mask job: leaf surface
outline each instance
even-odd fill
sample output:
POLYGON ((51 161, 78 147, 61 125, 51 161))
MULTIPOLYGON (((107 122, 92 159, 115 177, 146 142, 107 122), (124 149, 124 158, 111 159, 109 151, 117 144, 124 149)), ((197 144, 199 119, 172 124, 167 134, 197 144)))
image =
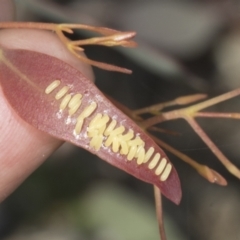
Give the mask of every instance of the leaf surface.
MULTIPOLYGON (((7 100, 20 117, 34 127, 55 137, 72 143, 83 148, 95 154, 112 165, 119 168, 144 181, 158 186, 163 194, 175 203, 178 204, 181 198, 181 188, 179 179, 177 173, 164 152, 143 130, 117 108, 98 90, 96 86, 79 71, 66 63, 54 57, 44 54, 32 51, 7 49, 0 46, 0 83, 7 100), (122 145, 122 137, 131 131, 135 134, 130 140, 126 141, 128 148, 128 153, 133 140, 140 139, 143 143, 145 154, 149 148, 154 148, 154 153, 148 162, 144 162, 138 163, 137 160, 141 161, 136 152, 132 160, 127 159, 127 154, 121 153, 122 145), (115 139, 110 146, 105 146, 109 136, 104 136, 104 131, 96 124, 91 123, 97 114, 101 114, 109 119, 105 125, 105 130, 113 120, 116 120, 116 127, 108 134, 112 133, 115 139), (65 109, 59 108, 67 94, 71 99, 78 94, 82 95, 81 101, 76 101, 81 104, 73 114, 68 113, 71 109, 69 103, 65 109), (154 174, 164 157, 171 169, 167 177, 163 182, 160 178, 167 167, 165 167, 161 175, 154 174), (84 111, 92 104, 97 104, 94 110, 87 118, 82 118, 84 111), (47 94, 46 90, 53 81, 58 81, 59 85, 54 90, 47 94), (160 159, 157 165, 150 169, 149 166, 156 154, 160 154, 160 159), (99 149, 91 144, 92 140, 98 137, 102 138, 99 149), (57 100, 55 97, 65 86, 68 90, 62 98, 57 100), (123 133, 115 136, 113 132, 120 127, 124 129, 123 133), (76 125, 82 120, 82 127, 80 131, 76 131, 76 125), (121 144, 115 147, 117 151, 113 150, 113 144, 121 144), (89 132, 92 124, 92 136, 89 132)), ((76 103, 72 104, 76 107, 76 103)))

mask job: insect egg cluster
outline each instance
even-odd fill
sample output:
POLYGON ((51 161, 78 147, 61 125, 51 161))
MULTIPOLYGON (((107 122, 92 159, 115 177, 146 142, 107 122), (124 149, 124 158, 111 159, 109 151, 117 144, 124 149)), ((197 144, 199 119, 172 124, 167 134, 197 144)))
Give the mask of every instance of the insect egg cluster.
MULTIPOLYGON (((160 176, 160 181, 165 181, 170 175, 172 168, 172 164, 166 160, 166 158, 161 158, 160 153, 154 153, 155 149, 152 147, 145 149, 145 143, 140 136, 136 135, 132 129, 126 129, 123 125, 119 125, 115 119, 110 118, 107 114, 101 113, 97 113, 93 115, 98 106, 96 102, 93 101, 85 107, 78 116, 76 122, 73 134, 78 135, 81 133, 85 119, 92 116, 90 122, 87 127, 87 135, 90 139, 90 147, 94 148, 98 152, 102 146, 111 149, 112 152, 121 154, 126 156, 127 161, 131 161, 135 158, 137 165, 147 164, 148 169, 153 170, 155 175, 160 176)), ((56 92, 55 99, 61 101, 59 108, 62 111, 68 108, 68 115, 71 116, 75 114, 79 109, 81 107, 83 95, 79 93, 75 94, 69 93, 70 89, 68 86, 64 86, 56 92)), ((49 94, 59 87, 62 81, 58 80, 54 80, 45 90, 45 94, 49 94)))

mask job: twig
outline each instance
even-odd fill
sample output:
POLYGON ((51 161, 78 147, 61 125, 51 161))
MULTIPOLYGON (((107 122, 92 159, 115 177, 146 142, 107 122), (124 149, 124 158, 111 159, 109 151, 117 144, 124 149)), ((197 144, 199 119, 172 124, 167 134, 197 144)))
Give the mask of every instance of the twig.
POLYGON ((154 185, 153 187, 154 187, 155 204, 156 208, 156 213, 158 222, 159 232, 161 240, 167 240, 165 231, 164 226, 162 204, 161 192, 160 192, 159 188, 154 185))

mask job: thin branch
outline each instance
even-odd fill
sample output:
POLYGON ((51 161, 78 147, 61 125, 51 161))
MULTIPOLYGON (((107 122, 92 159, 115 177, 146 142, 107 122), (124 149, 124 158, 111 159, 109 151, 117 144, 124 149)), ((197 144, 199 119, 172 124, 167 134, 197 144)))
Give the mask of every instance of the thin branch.
POLYGON ((47 23, 29 22, 0 22, 0 29, 15 29, 39 29, 50 30, 55 31, 57 24, 51 23, 47 23))
POLYGON ((165 133, 171 135, 177 136, 181 135, 181 133, 174 131, 172 131, 168 129, 164 129, 156 127, 152 126, 154 127, 150 127, 148 130, 161 133, 165 133))
POLYGON ((185 154, 179 151, 168 144, 159 139, 154 136, 150 134, 150 137, 161 147, 170 152, 188 164, 198 172, 199 174, 210 182, 213 183, 223 186, 227 186, 227 182, 219 173, 205 165, 200 164, 185 154))
POLYGON ((236 119, 240 119, 240 113, 227 113, 211 112, 198 112, 194 114, 194 117, 200 117, 215 118, 227 118, 236 119))
POLYGON ((100 45, 112 47, 110 46, 116 46, 120 45, 126 47, 135 47, 136 45, 136 43, 132 41, 129 41, 127 40, 132 38, 137 34, 134 32, 120 32, 109 36, 99 37, 95 37, 87 39, 72 41, 72 45, 74 46, 95 45, 100 45))
POLYGON ((154 184, 153 188, 154 186, 154 195, 155 199, 156 213, 158 222, 159 232, 161 240, 167 240, 165 231, 164 227, 163 214, 162 201, 160 189, 156 186, 154 184))
POLYGON ((110 71, 115 71, 124 73, 129 74, 133 72, 128 69, 92 60, 82 56, 79 52, 85 51, 80 46, 93 44, 98 45, 108 46, 109 47, 114 46, 133 47, 137 46, 136 42, 130 40, 137 34, 134 32, 124 32, 118 31, 111 29, 99 27, 95 27, 86 25, 78 24, 58 24, 46 23, 24 22, 0 22, 0 29, 7 28, 11 28, 20 29, 18 28, 27 29, 41 29, 54 31, 62 42, 72 54, 80 60, 94 66, 110 71), (99 37, 94 37, 89 39, 72 41, 64 35, 64 32, 73 33, 73 29, 82 29, 99 33, 103 35, 99 37))
MULTIPOLYGON (((149 128, 149 127, 168 120, 173 120, 175 119, 189 117, 197 115, 197 112, 203 109, 227 100, 237 96, 240 95, 240 88, 234 90, 221 95, 211 99, 198 103, 188 107, 166 112, 161 113, 160 115, 154 116, 145 120, 141 123, 143 128, 145 129, 149 128)), ((201 115, 200 113, 199 116, 201 115)))
POLYGON ((117 30, 104 27, 93 26, 89 25, 79 24, 74 24, 68 23, 70 24, 62 24, 60 25, 64 28, 65 27, 73 29, 79 29, 84 30, 91 31, 104 35, 111 35, 119 32, 121 32, 117 30))
MULTIPOLYGON (((223 186, 227 186, 227 182, 219 173, 205 165, 200 164, 185 154, 179 151, 168 144, 164 142, 148 132, 149 136, 161 147, 166 150, 170 152, 188 164, 198 172, 199 174, 210 182, 213 183, 223 186)), ((129 108, 108 96, 109 99, 120 109, 131 118, 137 122, 137 123, 141 128, 141 122, 142 118, 137 115, 136 116, 131 113, 134 112, 129 109, 129 108), (136 121, 135 117, 137 117, 137 121, 136 121)), ((155 127, 150 127, 149 130, 156 130, 155 127)))
POLYGON ((240 95, 240 88, 234 90, 221 95, 210 99, 200 103, 194 105, 184 109, 188 114, 187 115, 189 116, 194 113, 211 106, 215 105, 219 103, 227 100, 237 96, 240 95))
POLYGON ((198 124, 192 117, 185 117, 185 119, 190 125, 193 129, 200 137, 206 144, 211 150, 213 153, 228 170, 229 172, 238 178, 240 178, 240 170, 228 160, 225 156, 217 147, 211 140, 198 124))
POLYGON ((170 101, 165 102, 156 104, 143 108, 135 110, 133 110, 134 115, 138 115, 146 113, 151 113, 156 115, 160 114, 159 111, 160 111, 167 107, 179 105, 184 105, 192 103, 203 99, 207 97, 207 95, 205 94, 195 94, 193 95, 183 96, 170 101))
POLYGON ((114 71, 121 72, 127 74, 131 74, 132 72, 131 70, 117 66, 114 65, 101 62, 95 61, 77 53, 72 49, 71 48, 69 49, 72 54, 80 60, 90 65, 95 66, 102 69, 109 71, 114 71))

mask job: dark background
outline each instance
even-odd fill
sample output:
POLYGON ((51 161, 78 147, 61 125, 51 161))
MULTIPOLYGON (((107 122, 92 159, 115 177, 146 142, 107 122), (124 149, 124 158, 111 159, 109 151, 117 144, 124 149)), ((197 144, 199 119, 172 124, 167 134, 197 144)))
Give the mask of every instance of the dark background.
MULTIPOLYGON (((94 68, 97 86, 104 92, 130 108, 135 109, 170 100, 180 96, 197 93, 205 93, 212 97, 239 87, 240 61, 239 5, 233 1, 196 1, 163 1, 123 0, 107 1, 87 0, 77 1, 17 0, 18 21, 69 22, 73 22, 115 28, 121 30, 135 30, 138 34, 136 40, 140 46, 136 49, 108 48, 91 46, 86 48, 86 53, 89 58, 114 64, 134 70, 132 75, 110 72, 94 68)), ((39 240, 43 239, 70 240, 135 240, 158 239, 158 232, 154 209, 154 201, 152 187, 113 167, 84 150, 66 143, 37 170, 6 200, 0 205, 0 238, 8 240, 39 240)), ((182 183, 183 197, 181 204, 176 206, 164 198, 163 203, 168 240, 240 240, 240 195, 239 180, 231 176, 201 140, 183 120, 179 120, 165 123, 159 126, 182 134, 175 136, 163 133, 157 136, 200 163, 205 164, 222 174, 228 181, 228 187, 222 187, 208 183, 196 171, 173 155, 168 154, 179 174, 182 183)), ((228 119, 198 119, 198 122, 217 145, 232 162, 239 166, 240 149, 239 144, 239 121, 228 119)), ((230 112, 239 112, 239 97, 210 108, 211 111, 230 112)), ((88 33, 79 31, 73 38, 88 38, 88 33)))

